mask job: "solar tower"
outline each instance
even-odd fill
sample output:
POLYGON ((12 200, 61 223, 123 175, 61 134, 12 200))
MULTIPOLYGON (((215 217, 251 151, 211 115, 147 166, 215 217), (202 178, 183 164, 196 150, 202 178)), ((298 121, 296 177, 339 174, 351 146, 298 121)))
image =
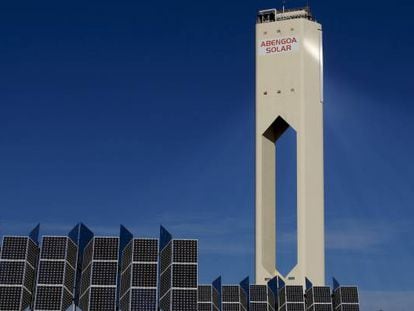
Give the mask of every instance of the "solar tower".
POLYGON ((256 28, 256 205, 256 242, 255 259, 257 284, 264 284, 276 275, 283 277, 288 284, 297 285, 304 285, 306 276, 316 285, 324 285, 325 280, 324 261, 324 192, 323 169, 323 102, 322 51, 322 26, 313 20, 308 8, 295 10, 265 10, 258 13, 256 28), (290 126, 296 131, 297 167, 297 229, 297 263, 285 277, 277 270, 276 255, 276 236, 275 232, 276 216, 276 173, 277 165, 275 157, 278 140, 290 126))

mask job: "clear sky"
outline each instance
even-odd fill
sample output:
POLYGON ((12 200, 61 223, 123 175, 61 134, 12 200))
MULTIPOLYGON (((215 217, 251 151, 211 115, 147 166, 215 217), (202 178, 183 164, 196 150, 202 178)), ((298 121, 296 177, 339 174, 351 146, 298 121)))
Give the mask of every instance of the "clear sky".
MULTIPOLYGON (((254 34, 256 10, 279 6, 281 1, 137 1, 108 0, 92 1, 16 1, 0 2, 0 235, 27 232, 40 221, 43 233, 63 234, 79 221, 85 222, 96 234, 116 234, 122 222, 137 236, 157 236, 161 223, 176 237, 200 238, 200 282, 209 282, 221 273, 224 283, 239 282, 246 274, 253 277, 254 191, 254 34)), ((409 311, 414 302, 414 165, 414 149, 412 136, 414 132, 414 70, 413 1, 320 1, 312 0, 313 13, 324 26, 325 80, 325 156, 327 259, 327 279, 334 275, 342 283, 359 285, 365 310, 409 311)), ((288 231, 280 238, 286 247, 285 258, 292 257, 292 232, 288 231)), ((288 7, 298 5, 306 1, 288 1, 288 7)), ((289 152, 284 159, 293 159, 289 152)))

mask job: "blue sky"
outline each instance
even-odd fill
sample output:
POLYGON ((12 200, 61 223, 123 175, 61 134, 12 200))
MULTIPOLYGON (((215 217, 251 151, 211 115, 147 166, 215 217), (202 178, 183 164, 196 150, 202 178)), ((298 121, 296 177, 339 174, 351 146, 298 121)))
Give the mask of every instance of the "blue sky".
MULTIPOLYGON (((254 147, 254 32, 255 14, 258 9, 279 6, 277 1, 87 1, 22 1, 1 2, 0 10, 0 234, 27 233, 36 223, 41 222, 43 233, 66 233, 76 222, 83 221, 97 234, 116 234, 122 222, 137 236, 157 236, 160 224, 164 224, 176 237, 200 238, 200 281, 209 282, 220 273, 226 283, 237 282, 247 275, 253 275, 254 147)), ((377 1, 311 1, 313 12, 324 28, 325 80, 325 171, 327 254, 327 277, 336 276, 341 282, 359 285, 365 310, 407 310, 414 302, 414 243, 411 238, 414 233, 414 176, 412 135, 414 131, 413 74, 414 37, 410 32, 414 25, 412 14, 414 3, 406 1, 387 2, 377 1)), ((286 246, 286 258, 292 257, 293 232, 285 230, 280 242, 286 246)), ((295 6, 302 1, 288 1, 288 6, 295 6)))

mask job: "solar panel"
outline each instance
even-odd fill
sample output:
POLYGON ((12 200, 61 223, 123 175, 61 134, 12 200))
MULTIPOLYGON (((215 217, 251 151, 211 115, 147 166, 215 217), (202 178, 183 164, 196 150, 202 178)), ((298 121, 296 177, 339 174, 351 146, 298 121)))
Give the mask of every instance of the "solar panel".
POLYGON ((158 270, 157 264, 145 264, 139 263, 141 264, 133 264, 132 285, 132 286, 139 287, 157 287, 157 268, 158 270))
POLYGON ((59 286, 38 286, 36 292, 35 306, 35 310, 60 310, 61 308, 63 287, 59 286))
POLYGON ((0 286, 0 310, 20 310, 21 299, 22 293, 22 287, 4 287, 0 286))
POLYGON ((66 255, 67 243, 68 238, 66 237, 43 237, 41 250, 40 257, 42 259, 66 259, 66 255))
POLYGON ((157 262, 158 260, 158 240, 156 239, 134 239, 133 244, 134 242, 134 246, 133 259, 136 262, 157 262))
POLYGON ((115 311, 116 307, 116 287, 92 287, 90 290, 90 304, 89 311, 115 311))
POLYGON ((92 267, 92 272, 91 285, 116 285, 117 281, 118 262, 117 264, 117 262, 95 261, 94 260, 92 267))
POLYGON ((156 311, 157 309, 157 293, 156 289, 146 289, 140 288, 142 289, 133 289, 131 292, 131 311, 156 311))
POLYGON ((1 261, 0 264, 0 284, 9 285, 21 285, 23 282, 24 274, 25 262, 13 261, 1 261))
POLYGON ((94 246, 93 259, 96 260, 118 260, 118 254, 119 240, 118 238, 104 237, 95 237, 94 240, 94 246))

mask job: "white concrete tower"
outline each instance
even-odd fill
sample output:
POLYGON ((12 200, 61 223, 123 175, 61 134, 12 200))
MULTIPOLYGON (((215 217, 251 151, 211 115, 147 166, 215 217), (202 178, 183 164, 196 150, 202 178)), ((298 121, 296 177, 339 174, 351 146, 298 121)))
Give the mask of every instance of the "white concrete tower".
POLYGON ((279 275, 289 284, 302 285, 306 276, 316 285, 325 285, 324 240, 324 192, 323 169, 323 87, 322 26, 313 20, 308 9, 303 9, 278 11, 273 9, 259 12, 256 28, 256 237, 256 283, 263 284, 271 277, 279 275), (275 158, 276 142, 289 126, 295 130, 297 139, 297 259, 296 266, 284 277, 277 271, 276 254, 276 235, 275 231, 276 217, 276 174, 277 162, 275 158))

